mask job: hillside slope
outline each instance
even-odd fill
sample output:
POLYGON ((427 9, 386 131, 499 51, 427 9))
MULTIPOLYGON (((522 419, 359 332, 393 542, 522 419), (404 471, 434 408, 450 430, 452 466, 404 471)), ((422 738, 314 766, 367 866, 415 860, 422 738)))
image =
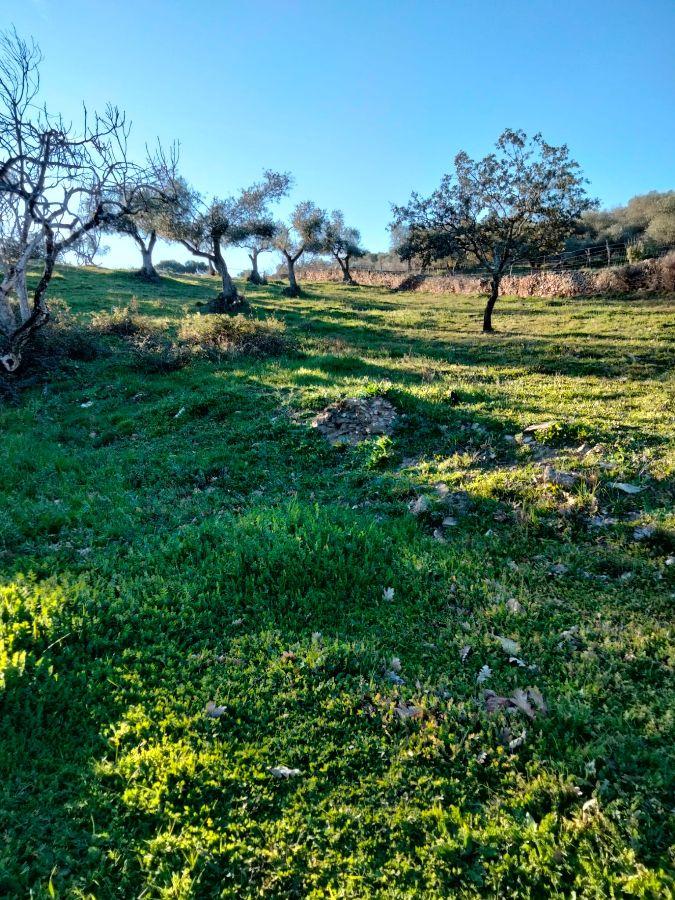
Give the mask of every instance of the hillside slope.
POLYGON ((195 306, 216 292, 210 279, 166 279, 148 286, 126 273, 63 268, 53 287, 81 325, 81 347, 12 402, 0 403, 0 892, 1 896, 192 897, 549 897, 665 896, 672 887, 674 500, 673 299, 499 300, 493 337, 479 334, 481 303, 472 297, 392 294, 383 289, 317 285, 296 301, 283 298, 280 285, 247 289, 254 318, 276 317, 287 348, 210 353, 160 344, 158 335, 201 334, 195 306), (346 397, 385 397, 397 411, 396 430, 352 446, 332 446, 310 423, 319 410, 346 397), (133 303, 128 313, 109 316, 108 309, 133 303))

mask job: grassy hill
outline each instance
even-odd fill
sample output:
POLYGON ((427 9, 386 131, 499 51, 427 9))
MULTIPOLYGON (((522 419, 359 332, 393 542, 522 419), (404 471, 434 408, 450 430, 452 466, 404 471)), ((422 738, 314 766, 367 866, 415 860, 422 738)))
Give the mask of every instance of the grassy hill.
POLYGON ((217 289, 211 279, 169 279, 147 286, 128 273, 63 268, 52 291, 73 310, 79 343, 54 369, 0 409, 0 895, 83 897, 550 897, 666 896, 672 888, 674 497, 673 299, 499 300, 494 337, 480 335, 480 300, 322 284, 289 301, 277 285, 247 289, 253 316, 286 343, 214 351, 207 346, 213 318, 194 314, 217 289), (340 398, 385 396, 399 412, 395 433, 352 446, 332 446, 309 423, 313 415, 340 398))

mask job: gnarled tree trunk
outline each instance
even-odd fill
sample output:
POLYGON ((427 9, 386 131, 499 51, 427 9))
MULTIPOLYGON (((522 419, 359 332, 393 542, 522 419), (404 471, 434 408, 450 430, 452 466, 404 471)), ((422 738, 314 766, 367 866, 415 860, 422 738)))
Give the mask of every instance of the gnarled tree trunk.
POLYGON ((295 273, 295 263, 298 257, 294 257, 288 254, 284 254, 287 262, 287 270, 289 282, 289 286, 285 292, 287 296, 294 297, 300 296, 301 292, 295 273))
POLYGON ((243 302, 243 298, 238 294, 236 286, 230 275, 220 247, 220 242, 214 240, 213 247, 213 263, 217 272, 220 276, 222 285, 222 292, 210 305, 213 312, 230 312, 239 308, 243 302))
POLYGON ((252 267, 247 279, 250 283, 259 285, 264 283, 258 269, 258 258, 260 251, 258 250, 253 250, 248 254, 251 261, 252 267))
POLYGON ((492 326, 492 313, 498 298, 501 278, 500 274, 493 274, 491 281, 490 291, 484 312, 483 323, 483 333, 492 333, 494 330, 492 326))
POLYGON ((342 279, 343 283, 351 285, 355 285, 356 283, 354 279, 352 278, 349 267, 349 256, 342 258, 338 255, 335 255, 341 269, 343 278, 342 279))
POLYGON ((152 261, 152 255, 157 237, 156 232, 153 230, 150 234, 147 245, 139 235, 136 239, 142 254, 142 266, 138 273, 140 277, 150 280, 158 280, 159 276, 152 261))

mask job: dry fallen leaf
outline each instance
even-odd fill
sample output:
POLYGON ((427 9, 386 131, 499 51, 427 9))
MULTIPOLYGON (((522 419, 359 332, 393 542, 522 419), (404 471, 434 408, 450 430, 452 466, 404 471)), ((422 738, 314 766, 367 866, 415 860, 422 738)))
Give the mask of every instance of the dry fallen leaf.
POLYGON ((504 636, 495 635, 496 640, 498 640, 501 645, 503 650, 510 655, 515 655, 519 652, 520 646, 517 642, 509 638, 503 637, 504 636))
POLYGON ((485 705, 488 712, 493 713, 500 709, 508 708, 511 704, 510 699, 502 696, 497 695, 494 691, 486 690, 484 694, 485 705))
POLYGON ((492 670, 488 665, 484 665, 480 670, 477 676, 476 680, 478 684, 481 684, 488 680, 492 674, 492 670))
POLYGON ((522 659, 518 657, 514 656, 509 656, 509 663, 521 667, 526 667, 527 663, 522 659))
POLYGON ((642 491, 643 488, 629 483, 617 482, 609 482, 608 486, 627 494, 636 494, 642 491))
POLYGON ((530 433, 542 430, 547 430, 554 426, 556 423, 554 420, 530 425, 524 429, 524 433, 530 433))
POLYGON ((225 714, 226 710, 226 706, 217 706, 214 701, 209 701, 206 705, 205 710, 207 717, 214 718, 220 718, 225 714))
POLYGON ((301 774, 301 770, 294 768, 290 768, 284 765, 273 767, 269 767, 269 772, 275 777, 280 779, 294 777, 301 774))
POLYGON ((296 659, 296 654, 292 651, 286 650, 281 653, 281 660, 283 661, 287 660, 292 661, 296 659))
POLYGON ((517 688, 510 699, 513 705, 527 715, 531 719, 535 719, 535 712, 530 703, 527 692, 517 688))
POLYGON ((399 701, 393 712, 402 720, 422 718, 423 710, 419 707, 413 704, 402 701, 399 701))
POLYGON ((526 690, 530 700, 534 703, 538 710, 542 715, 546 715, 547 711, 547 707, 542 695, 538 688, 534 686, 529 686, 526 690))

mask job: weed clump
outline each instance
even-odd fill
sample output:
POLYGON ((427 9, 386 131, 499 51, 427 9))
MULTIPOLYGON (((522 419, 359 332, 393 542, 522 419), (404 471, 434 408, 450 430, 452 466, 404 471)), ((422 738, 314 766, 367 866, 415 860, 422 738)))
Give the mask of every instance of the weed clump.
POLYGON ((133 367, 139 370, 151 373, 168 373, 180 370, 189 364, 192 355, 189 348, 173 340, 167 336, 156 332, 147 334, 137 334, 129 338, 128 342, 131 353, 133 367))
POLYGON ((285 332, 285 325, 280 321, 272 317, 261 320, 252 319, 241 315, 230 315, 222 314, 205 317, 199 315, 191 316, 183 322, 179 330, 179 339, 183 345, 190 348, 193 353, 202 354, 212 359, 227 355, 246 355, 258 357, 279 356, 289 349, 289 341, 285 332))
POLYGON ((141 316, 138 312, 138 305, 135 298, 126 306, 115 307, 108 311, 95 313, 91 319, 91 328, 103 335, 111 335, 126 337, 137 335, 142 333, 148 334, 156 330, 146 317, 141 316))

